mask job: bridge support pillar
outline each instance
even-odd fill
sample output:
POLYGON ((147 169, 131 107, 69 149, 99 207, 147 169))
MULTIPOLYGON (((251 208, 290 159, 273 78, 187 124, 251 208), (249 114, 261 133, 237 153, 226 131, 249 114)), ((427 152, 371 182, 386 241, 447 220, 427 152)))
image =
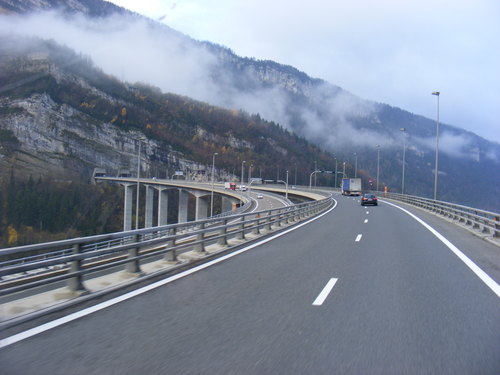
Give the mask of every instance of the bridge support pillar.
POLYGON ((179 197, 178 218, 178 222, 180 223, 187 222, 188 220, 188 194, 189 194, 186 190, 180 189, 179 190, 179 197))
POLYGON ((158 188, 159 195, 158 198, 158 226, 166 225, 168 222, 168 190, 164 188, 158 188))
POLYGON ((208 202, 206 198, 206 196, 198 196, 197 194, 196 199, 196 205, 195 220, 200 220, 204 219, 208 217, 208 202))
POLYGON ((128 231, 132 229, 132 215, 133 193, 133 188, 134 184, 123 184, 124 188, 124 210, 123 229, 124 231, 128 231))
POLYGON ((145 213, 145 228, 148 228, 153 227, 153 203, 154 191, 154 187, 150 186, 151 185, 146 185, 146 192, 145 213))

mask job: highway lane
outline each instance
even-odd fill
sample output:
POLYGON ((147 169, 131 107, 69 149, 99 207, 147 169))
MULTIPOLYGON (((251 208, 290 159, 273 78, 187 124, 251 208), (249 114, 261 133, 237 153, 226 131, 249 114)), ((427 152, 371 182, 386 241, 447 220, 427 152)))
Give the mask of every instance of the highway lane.
POLYGON ((431 233, 402 211, 383 203, 376 207, 361 207, 357 199, 338 197, 339 204, 332 212, 318 220, 263 245, 157 289, 7 347, 0 349, 2 373, 41 374, 136 374, 178 373, 189 374, 303 374, 307 373, 378 374, 497 374, 500 367, 498 352, 500 345, 499 298, 431 233), (312 304, 331 278, 339 279, 322 304, 317 306, 312 304))

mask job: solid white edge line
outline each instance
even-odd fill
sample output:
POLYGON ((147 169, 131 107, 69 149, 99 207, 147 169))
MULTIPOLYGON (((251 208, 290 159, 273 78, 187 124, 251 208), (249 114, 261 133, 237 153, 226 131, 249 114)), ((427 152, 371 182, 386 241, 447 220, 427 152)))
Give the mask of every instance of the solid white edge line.
POLYGON ((321 306, 324 302, 330 293, 334 286, 338 280, 338 278, 331 278, 317 297, 312 304, 312 305, 317 306, 321 306))
POLYGON ((184 277, 201 270, 216 264, 273 240, 316 220, 331 212, 337 206, 337 202, 334 198, 334 205, 327 211, 311 219, 291 228, 236 251, 175 275, 117 297, 74 313, 54 320, 41 325, 0 340, 0 349, 23 340, 83 317, 104 309, 167 284, 184 277))
POLYGON ((421 224, 440 240, 442 242, 480 278, 499 298, 500 296, 500 286, 485 272, 478 266, 460 250, 447 239, 436 230, 417 216, 405 209, 397 205, 387 201, 383 202, 398 208, 409 215, 421 224))
POLYGON ((360 242, 361 238, 362 238, 362 234, 358 234, 355 240, 355 242, 360 242))

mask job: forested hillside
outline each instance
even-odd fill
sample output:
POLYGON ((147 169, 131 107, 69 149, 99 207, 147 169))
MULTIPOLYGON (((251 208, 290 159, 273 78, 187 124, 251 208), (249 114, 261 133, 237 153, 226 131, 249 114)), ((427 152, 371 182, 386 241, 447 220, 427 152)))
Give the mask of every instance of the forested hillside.
MULTIPOLYGON (((94 67, 90 60, 50 41, 3 38, 0 47, 0 156, 1 217, 0 234, 2 244, 12 245, 77 235, 86 235, 119 230, 121 197, 116 189, 87 185, 94 166, 106 168, 111 175, 120 169, 136 170, 138 137, 143 135, 147 138, 141 160, 144 175, 172 176, 173 172, 181 170, 190 178, 205 179, 213 154, 217 152, 216 177, 223 180, 236 180, 241 172, 242 161, 246 161, 245 169, 253 165, 253 175, 268 179, 284 179, 288 169, 291 183, 307 184, 315 164, 333 166, 333 156, 277 124, 239 110, 228 110, 173 94, 165 94, 153 86, 142 84, 126 84, 94 67)), ((321 176, 317 181, 333 185, 332 177, 321 176)))
POLYGON ((103 233, 119 231, 123 226, 121 215, 123 199, 121 192, 118 186, 107 184, 93 185, 67 181, 56 181, 45 178, 18 180, 12 172, 10 178, 0 180, 0 247, 14 246, 103 233))

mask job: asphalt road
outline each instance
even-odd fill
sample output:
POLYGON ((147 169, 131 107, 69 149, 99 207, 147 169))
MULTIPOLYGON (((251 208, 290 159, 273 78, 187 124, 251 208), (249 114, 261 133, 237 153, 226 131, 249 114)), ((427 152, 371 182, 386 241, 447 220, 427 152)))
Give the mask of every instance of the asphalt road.
MULTIPOLYGON (((383 202, 377 207, 360 207, 358 199, 339 197, 336 208, 321 218, 269 242, 143 294, 0 349, 0 373, 6 374, 316 374, 500 374, 500 298, 434 235, 403 211, 383 202)), ((488 246, 485 241, 470 241, 459 238, 461 245, 488 246)), ((451 224, 439 223, 444 229, 451 224)))

